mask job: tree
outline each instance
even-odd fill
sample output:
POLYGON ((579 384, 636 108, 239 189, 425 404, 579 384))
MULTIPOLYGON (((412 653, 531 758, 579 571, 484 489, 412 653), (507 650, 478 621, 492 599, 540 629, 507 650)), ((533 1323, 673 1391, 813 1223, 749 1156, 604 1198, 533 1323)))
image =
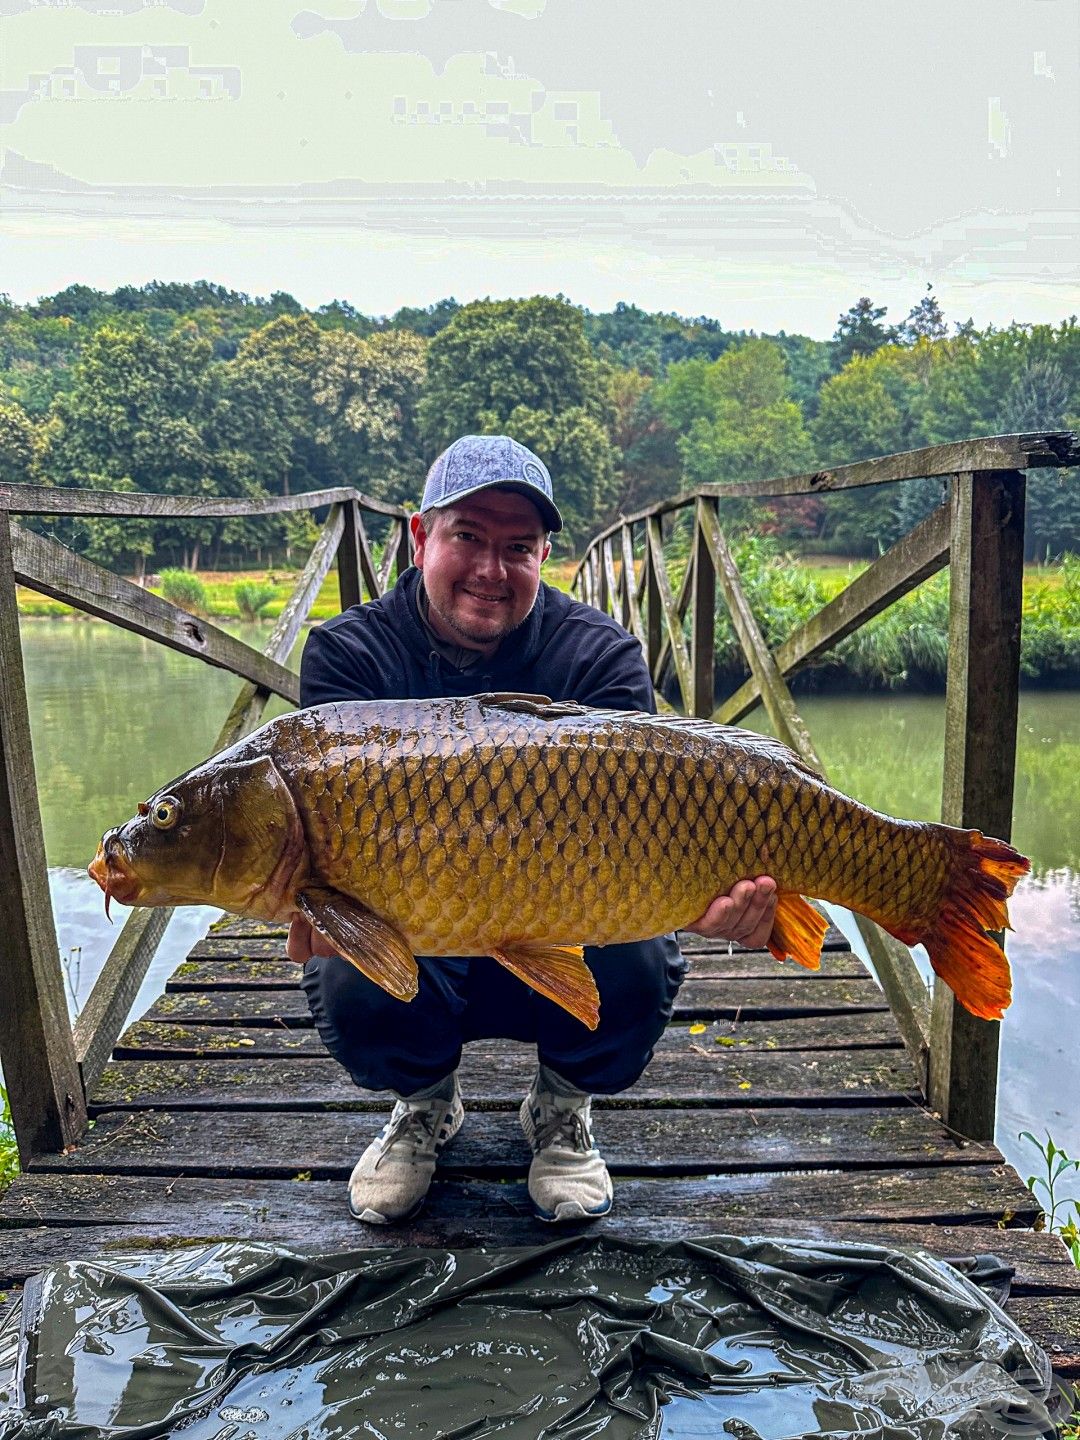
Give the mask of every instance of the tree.
POLYGON ((417 410, 426 374, 428 342, 422 337, 404 329, 376 333, 365 339, 343 332, 324 334, 320 339, 312 392, 316 409, 315 440, 328 456, 328 466, 340 483, 352 484, 373 497, 398 501, 417 498, 424 458, 417 421, 417 410))
POLYGON ((586 336, 581 312, 562 298, 536 297, 522 301, 478 301, 461 308, 429 344, 427 382, 418 409, 420 432, 429 458, 464 433, 510 433, 532 447, 553 472, 558 502, 568 521, 562 545, 583 539, 609 505, 612 495, 615 458, 609 434, 614 419, 609 370, 595 358, 586 336), (528 434, 518 434, 513 426, 525 424, 528 434))
POLYGON ((677 492, 680 483, 681 465, 674 432, 665 422, 656 405, 657 384, 650 376, 634 369, 616 369, 611 372, 611 395, 614 411, 611 435, 615 452, 615 472, 612 499, 605 521, 630 513, 677 492))
POLYGON ((0 483, 31 483, 36 451, 36 431, 33 422, 20 405, 13 403, 0 403, 0 483))
MULTIPOLYGON (((1026 558, 1037 560, 1059 555, 1066 551, 1080 554, 1080 471, 1035 470, 1028 475, 1025 538, 1026 558)), ((1003 399, 999 416, 1000 429, 1006 433, 1062 429, 1068 425, 1069 389, 1062 367, 1053 360, 1027 359, 1016 374, 1003 399)))
POLYGON ((765 339, 751 339, 728 351, 717 361, 690 360, 672 365, 657 392, 657 407, 668 425, 676 432, 686 486, 778 477, 804 469, 812 462, 812 449, 799 408, 791 399, 784 355, 777 345, 765 339))
POLYGON ((859 299, 853 307, 839 317, 834 337, 836 348, 834 362, 837 369, 842 369, 854 356, 867 356, 895 339, 895 330, 879 323, 887 313, 886 307, 875 306, 869 297, 864 296, 859 299))
POLYGON ((898 329, 897 338, 903 342, 913 344, 920 339, 933 340, 943 339, 947 334, 947 326, 937 298, 932 292, 932 287, 928 284, 927 292, 913 308, 898 329))

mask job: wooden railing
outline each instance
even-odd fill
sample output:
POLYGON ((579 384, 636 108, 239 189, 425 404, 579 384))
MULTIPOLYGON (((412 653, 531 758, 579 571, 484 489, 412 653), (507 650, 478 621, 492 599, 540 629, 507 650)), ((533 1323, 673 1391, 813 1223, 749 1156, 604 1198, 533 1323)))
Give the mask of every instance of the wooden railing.
POLYGON ((87 1122, 86 1097, 107 1061, 172 912, 163 908, 137 908, 131 913, 74 1025, 69 1022, 49 889, 33 759, 15 586, 21 584, 229 672, 243 681, 213 749, 231 744, 257 726, 271 694, 299 703, 299 677, 284 666, 325 579, 336 559, 341 608, 378 596, 411 559, 406 512, 344 488, 258 501, 205 499, 0 485, 0 996, 0 1052, 19 1151, 24 1164, 37 1154, 55 1152, 79 1141, 87 1122), (316 542, 263 652, 15 522, 11 515, 194 519, 325 509, 329 512, 316 542), (364 521, 366 511, 389 519, 380 565, 375 564, 364 521))
MULTIPOLYGON (((824 768, 785 679, 818 658, 934 573, 950 565, 950 616, 942 821, 1008 838, 1011 831, 1018 700, 1026 469, 1080 463, 1080 437, 1069 431, 977 438, 779 480, 704 487, 626 517, 594 538, 573 579, 578 597, 614 615, 640 640, 657 691, 673 680, 685 712, 735 725, 761 702, 778 736, 824 776, 824 768), (772 651, 746 597, 720 518, 725 501, 829 493, 923 477, 943 477, 950 497, 772 651), (718 705, 715 701, 714 627, 718 584, 752 677, 718 705), (689 556, 676 596, 669 574, 663 527, 686 510, 693 518, 689 556)), ((977 1020, 959 1006, 949 987, 936 980, 932 1002, 909 950, 865 918, 855 917, 929 1102, 953 1130, 977 1140, 994 1138, 1000 1023, 977 1020)))

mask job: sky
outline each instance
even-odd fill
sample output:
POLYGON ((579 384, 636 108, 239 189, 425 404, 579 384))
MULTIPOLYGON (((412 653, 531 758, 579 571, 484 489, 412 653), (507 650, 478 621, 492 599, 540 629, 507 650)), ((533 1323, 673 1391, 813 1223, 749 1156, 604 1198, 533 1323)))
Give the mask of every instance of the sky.
POLYGON ((1056 321, 1080 310, 1080 10, 1068 0, 756 0, 374 0, 160 0, 0 0, 0 287, 21 304, 79 281, 105 289, 155 279, 208 279, 254 294, 286 289, 311 308, 339 297, 372 314, 440 299, 558 293, 598 311, 621 300, 689 315, 711 314, 730 327, 829 336, 841 311, 868 293, 898 321, 931 286, 950 321, 1056 321))

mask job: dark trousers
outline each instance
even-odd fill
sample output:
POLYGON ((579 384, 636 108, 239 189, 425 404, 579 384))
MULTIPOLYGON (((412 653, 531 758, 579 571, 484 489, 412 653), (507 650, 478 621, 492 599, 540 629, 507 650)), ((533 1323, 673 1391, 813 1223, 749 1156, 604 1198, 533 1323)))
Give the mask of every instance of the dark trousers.
POLYGON ((687 966, 672 935, 649 941, 585 948, 585 959, 596 980, 600 998, 600 1025, 592 1032, 554 1003, 539 995, 489 957, 419 957, 419 992, 410 1003, 396 1000, 339 957, 312 957, 305 967, 302 983, 316 1027, 329 1053, 347 1069, 358 1086, 408 1095, 433 1085, 458 1067, 463 1043, 482 1038, 508 1038, 537 1044, 539 1060, 579 1089, 594 1094, 615 1094, 634 1084, 653 1055, 653 1047, 668 1021, 687 966))

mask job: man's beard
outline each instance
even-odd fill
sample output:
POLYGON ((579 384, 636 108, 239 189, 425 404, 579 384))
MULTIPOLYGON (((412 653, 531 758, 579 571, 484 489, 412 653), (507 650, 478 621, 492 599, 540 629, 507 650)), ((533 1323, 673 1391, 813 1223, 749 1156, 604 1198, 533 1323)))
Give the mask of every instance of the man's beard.
POLYGON ((468 644, 483 648, 501 641, 520 627, 528 617, 527 615, 503 629, 492 632, 481 633, 471 630, 437 606, 429 593, 427 597, 429 607, 436 613, 443 624, 457 637, 468 644))

